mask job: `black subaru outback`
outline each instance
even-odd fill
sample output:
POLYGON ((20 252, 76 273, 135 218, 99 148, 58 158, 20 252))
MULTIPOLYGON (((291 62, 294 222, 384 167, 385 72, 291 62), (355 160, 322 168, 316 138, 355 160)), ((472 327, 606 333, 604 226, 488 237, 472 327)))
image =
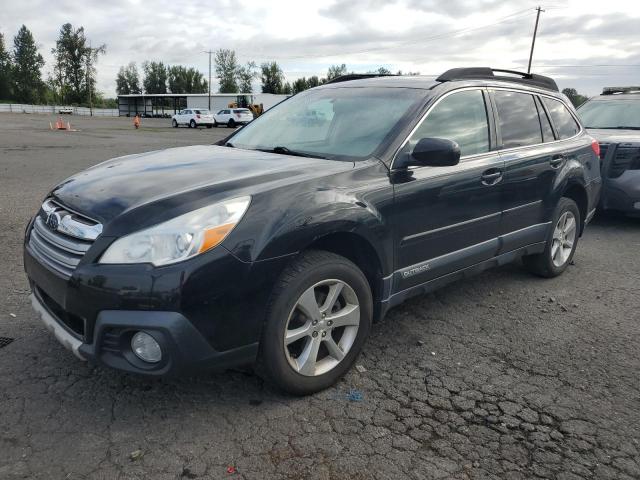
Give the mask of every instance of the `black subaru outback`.
POLYGON ((52 189, 26 231, 24 262, 33 292, 32 304, 54 335, 80 358, 125 371, 154 375, 251 364, 286 391, 304 395, 330 386, 351 367, 364 344, 372 323, 404 300, 473 273, 522 258, 526 267, 540 276, 559 276, 571 261, 579 239, 597 204, 600 182, 596 142, 585 133, 568 101, 548 77, 482 68, 450 70, 434 80, 417 77, 342 78, 294 96, 236 132, 219 145, 177 148, 112 159, 71 177, 52 189))

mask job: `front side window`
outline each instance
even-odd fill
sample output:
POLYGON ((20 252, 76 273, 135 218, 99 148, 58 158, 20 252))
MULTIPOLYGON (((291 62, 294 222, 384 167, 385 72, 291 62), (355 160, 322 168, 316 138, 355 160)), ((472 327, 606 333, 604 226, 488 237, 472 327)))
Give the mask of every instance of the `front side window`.
POLYGON ((490 147, 489 138, 489 126, 487 116, 487 111, 482 91, 478 90, 467 90, 451 94, 444 98, 430 111, 425 119, 411 137, 408 143, 410 150, 423 138, 439 138, 452 140, 460 146, 461 156, 465 156, 488 152, 490 147))
POLYGON ((426 99, 428 92, 422 89, 373 87, 332 87, 302 92, 270 109, 241 130, 228 141, 237 148, 272 151, 291 151, 299 154, 339 160, 359 160, 368 158, 393 139, 396 126, 404 119, 407 123, 410 117, 426 99))
POLYGON ((572 137, 579 133, 580 127, 563 103, 557 100, 546 97, 544 97, 543 101, 548 110, 557 132, 560 139, 564 139, 572 137))
POLYGON ((497 90, 494 94, 499 119, 499 123, 502 140, 502 148, 511 148, 538 144, 542 143, 542 137, 541 126, 534 98, 531 94, 517 92, 497 90))

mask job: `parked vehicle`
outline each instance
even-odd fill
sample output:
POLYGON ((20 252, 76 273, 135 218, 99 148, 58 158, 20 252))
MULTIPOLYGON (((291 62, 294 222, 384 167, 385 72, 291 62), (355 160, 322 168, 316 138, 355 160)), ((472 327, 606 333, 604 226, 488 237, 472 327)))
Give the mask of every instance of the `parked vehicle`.
POLYGON ((60 114, 69 114, 69 115, 73 114, 73 107, 59 107, 58 112, 60 114))
POLYGON ((234 128, 239 125, 243 125, 252 121, 254 117, 250 110, 246 108, 228 108, 220 110, 217 114, 214 115, 215 126, 224 125, 228 127, 234 128))
POLYGON ((33 293, 32 304, 54 335, 79 357, 124 371, 155 375, 256 363, 258 371, 288 392, 305 395, 330 386, 354 364, 373 323, 406 299, 486 269, 522 258, 526 267, 539 276, 552 277, 561 274, 572 260, 578 241, 595 210, 600 187, 598 145, 583 129, 567 99, 547 77, 474 68, 449 70, 434 81, 416 77, 342 78, 289 98, 217 145, 184 147, 129 156, 99 164, 59 184, 49 194, 26 230, 24 264, 33 293), (301 117, 312 117, 314 122, 298 122, 301 117))
POLYGON ((191 128, 196 128, 200 126, 205 126, 208 128, 212 128, 214 124, 214 117, 208 109, 185 109, 172 116, 172 125, 175 129, 180 125, 186 125, 191 128))
POLYGON ((606 87, 601 95, 593 98, 583 104, 578 111, 589 133, 600 142, 601 169, 603 180, 603 189, 599 206, 605 210, 613 210, 632 215, 640 215, 640 87, 606 87))

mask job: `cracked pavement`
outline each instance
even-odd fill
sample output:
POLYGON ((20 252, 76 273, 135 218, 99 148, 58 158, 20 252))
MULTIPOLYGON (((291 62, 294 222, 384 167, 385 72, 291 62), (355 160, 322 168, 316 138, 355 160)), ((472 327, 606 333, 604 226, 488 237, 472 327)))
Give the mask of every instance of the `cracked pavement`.
POLYGON ((28 478, 39 479, 208 479, 231 478, 258 479, 401 479, 639 479, 640 470, 640 220, 600 215, 579 242, 574 264, 559 278, 548 280, 533 277, 517 265, 503 267, 412 300, 390 312, 384 321, 376 325, 355 368, 336 387, 307 398, 293 398, 277 391, 248 371, 234 371, 168 380, 143 378, 82 364, 50 335, 31 310, 21 256, 24 227, 50 187, 74 172, 114 156, 171 146, 213 142, 230 131, 223 129, 209 130, 169 129, 167 120, 143 120, 143 130, 133 131, 130 119, 71 118, 72 124, 82 132, 49 132, 47 115, 0 115, 0 261, 4 273, 0 278, 0 336, 16 339, 0 350, 0 479, 28 478))

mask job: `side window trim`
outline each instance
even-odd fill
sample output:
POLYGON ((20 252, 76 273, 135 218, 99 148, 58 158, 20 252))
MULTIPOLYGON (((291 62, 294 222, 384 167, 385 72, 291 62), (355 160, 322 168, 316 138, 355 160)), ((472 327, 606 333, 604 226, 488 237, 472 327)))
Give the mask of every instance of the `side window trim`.
MULTIPOLYGON (((580 128, 579 132, 574 136, 564 139, 556 139, 552 142, 548 142, 534 145, 522 146, 505 149, 497 148, 501 152, 510 151, 520 149, 530 148, 534 146, 539 146, 559 142, 563 142, 574 139, 584 133, 584 128, 581 122, 577 118, 573 111, 567 105, 562 99, 536 91, 528 91, 515 88, 501 87, 489 87, 489 91, 492 92, 495 90, 503 90, 529 94, 535 96, 539 96, 540 98, 545 97, 561 102, 565 106, 580 128)), ((498 133, 498 138, 501 145, 501 136, 499 130, 499 125, 496 125, 498 133)), ((554 131, 554 136, 558 135, 553 124, 550 119, 551 124, 554 131)), ((543 105, 544 102, 540 101, 543 105)))
MULTIPOLYGON (((559 140, 559 135, 551 117, 542 99, 539 95, 535 95, 536 101, 536 105, 538 109, 539 118, 541 115, 545 115, 551 127, 554 138, 553 142, 559 140)), ((541 126, 542 130, 542 118, 540 118, 541 126)), ((550 142, 545 142, 543 138, 543 143, 552 143, 550 142)), ((544 130, 543 132, 543 136, 544 138, 544 130)))
POLYGON ((448 91, 444 93, 432 102, 416 124, 407 135, 402 142, 393 155, 390 167, 392 171, 396 159, 413 135, 421 126, 432 110, 444 99, 453 94, 465 91, 480 91, 483 97, 489 130, 488 138, 489 144, 489 151, 471 155, 462 156, 460 159, 460 164, 467 159, 479 157, 494 153, 497 149, 493 150, 492 138, 492 127, 493 115, 490 115, 490 106, 493 113, 493 108, 488 104, 486 94, 487 88, 482 86, 474 86, 472 87, 464 87, 448 91))

